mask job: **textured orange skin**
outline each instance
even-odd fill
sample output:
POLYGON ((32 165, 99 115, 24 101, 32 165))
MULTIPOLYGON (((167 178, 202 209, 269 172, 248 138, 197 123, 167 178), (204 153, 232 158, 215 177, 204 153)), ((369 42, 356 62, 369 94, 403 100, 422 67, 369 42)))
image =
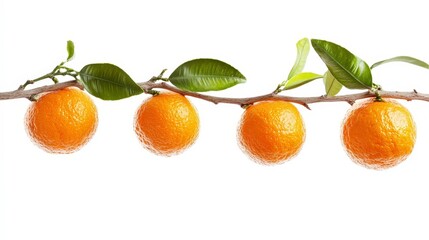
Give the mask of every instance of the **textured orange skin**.
POLYGON ((253 159, 259 163, 266 164, 282 163, 294 157, 300 150, 305 140, 305 127, 301 115, 294 105, 290 103, 282 101, 266 101, 257 103, 247 108, 243 114, 238 129, 238 137, 239 143, 244 151, 253 159))
POLYGON ((343 144, 350 158, 359 164, 372 169, 385 169, 396 165, 405 160, 412 151, 415 143, 416 135, 416 129, 415 124, 409 111, 395 100, 386 99, 382 102, 378 102, 373 99, 368 99, 354 105, 347 114, 343 122, 341 139, 342 138, 343 144))
POLYGON ((169 92, 165 92, 147 99, 141 104, 136 113, 134 127, 139 139, 145 148, 158 155, 170 156, 181 152, 193 144, 198 137, 199 129, 199 119, 197 111, 188 100, 187 98, 180 94, 169 92))
POLYGON ((44 94, 35 102, 34 101, 27 111, 25 124, 27 131, 32 140, 40 147, 48 152, 55 153, 71 153, 76 151, 88 142, 94 134, 98 124, 98 117, 96 107, 88 95, 77 88, 68 88, 44 94))

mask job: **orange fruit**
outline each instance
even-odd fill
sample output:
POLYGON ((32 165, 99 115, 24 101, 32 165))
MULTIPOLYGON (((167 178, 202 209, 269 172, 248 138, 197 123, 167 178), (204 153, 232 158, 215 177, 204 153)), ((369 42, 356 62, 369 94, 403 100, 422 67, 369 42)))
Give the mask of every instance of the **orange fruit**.
POLYGON ((76 151, 88 142, 94 134, 97 127, 98 119, 96 107, 88 95, 78 88, 71 87, 51 92, 42 95, 28 108, 25 119, 25 123, 27 131, 31 139, 39 146, 48 152, 55 153, 71 153, 76 151))
POLYGON ((193 144, 198 136, 199 130, 199 118, 196 110, 186 97, 180 94, 169 92, 163 92, 158 95, 146 99, 139 107, 135 115, 134 129, 144 147, 156 154, 170 156, 181 152, 193 144))
POLYGON ((264 101, 252 105, 245 110, 240 121, 238 129, 238 140, 241 147, 251 158, 260 163, 267 164, 281 163, 286 161, 295 156, 300 150, 305 139, 305 127, 301 115, 295 106, 290 103, 282 101, 264 101))
POLYGON ((343 122, 341 138, 344 146, 350 158, 359 164, 371 169, 385 169, 396 165, 405 160, 412 151, 415 143, 416 135, 416 129, 415 124, 409 111, 403 106, 395 100, 385 99, 382 101, 377 101, 373 99, 366 99, 354 105, 347 114, 343 122))

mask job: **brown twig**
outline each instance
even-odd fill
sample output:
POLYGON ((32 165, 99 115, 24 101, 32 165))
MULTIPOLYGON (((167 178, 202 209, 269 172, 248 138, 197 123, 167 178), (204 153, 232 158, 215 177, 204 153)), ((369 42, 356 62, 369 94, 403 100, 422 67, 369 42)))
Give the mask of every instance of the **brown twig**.
POLYGON ((69 81, 56 84, 49 85, 36 88, 27 90, 18 89, 18 90, 6 92, 0 92, 0 100, 6 100, 24 98, 29 98, 37 94, 62 89, 68 87, 77 87, 83 89, 83 86, 80 84, 75 80, 71 81, 69 81))
MULTIPOLYGON (((235 98, 219 97, 181 90, 165 82, 154 82, 151 80, 137 84, 146 91, 157 89, 163 89, 175 92, 180 94, 197 98, 217 104, 219 103, 234 104, 241 106, 245 106, 257 102, 268 100, 279 100, 291 102, 301 105, 309 109, 309 104, 324 102, 346 102, 351 104, 360 99, 376 97, 376 94, 370 91, 367 91, 354 94, 342 95, 331 97, 324 96, 308 97, 297 97, 281 95, 273 93, 258 96, 242 98, 235 98)), ((0 100, 5 100, 23 98, 29 98, 37 94, 62 89, 68 87, 78 87, 83 89, 83 86, 75 80, 44 86, 27 90, 18 90, 7 92, 0 92, 0 100)), ((388 91, 380 91, 378 92, 382 97, 387 98, 401 99, 410 101, 413 100, 429 101, 429 94, 418 93, 418 92, 414 90, 410 92, 388 91)))

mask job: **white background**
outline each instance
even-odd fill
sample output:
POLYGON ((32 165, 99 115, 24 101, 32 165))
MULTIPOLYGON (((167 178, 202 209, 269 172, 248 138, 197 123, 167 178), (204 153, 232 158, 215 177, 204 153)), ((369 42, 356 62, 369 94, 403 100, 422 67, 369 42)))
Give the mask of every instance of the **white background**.
MULTIPOLYGON (((403 164, 385 171, 369 170, 354 164, 344 152, 339 137, 341 121, 349 106, 345 103, 320 103, 311 105, 311 112, 298 105, 307 127, 307 139, 300 154, 290 162, 272 167, 255 164, 242 153, 236 142, 236 127, 243 110, 239 107, 224 104, 214 105, 198 99, 191 99, 200 113, 201 127, 199 139, 189 150, 180 155, 168 158, 156 156, 141 147, 133 131, 133 116, 137 107, 147 97, 143 95, 112 103, 93 98, 99 110, 99 126, 91 142, 78 152, 70 155, 51 155, 37 148, 27 137, 23 122, 25 112, 30 103, 26 99, 0 101, 1 140, 0 239, 220 239, 429 239, 429 197, 427 193, 429 181, 428 143, 429 139, 429 103, 401 101, 412 112, 418 128, 418 139, 413 153, 403 164)), ((122 67, 137 81, 145 81, 165 68, 172 70, 185 61, 204 57, 220 59, 236 67, 247 77, 248 83, 212 95, 241 97, 267 93, 286 77, 295 59, 295 42, 304 37, 326 39, 342 45, 369 63, 399 55, 410 55, 429 62, 427 25, 429 18, 424 1, 392 1, 380 3, 373 1, 222 1, 98 1, 0 0, 0 92, 14 90, 26 80, 46 73, 66 57, 65 42, 71 38, 76 44, 76 57, 68 66, 78 69, 89 63, 110 62, 122 67)), ((393 63, 373 70, 373 79, 387 90, 418 91, 429 93, 429 70, 401 63, 393 63)), ((315 96, 324 94, 322 82, 318 81, 288 93, 297 96, 315 96)), ((326 70, 323 63, 312 50, 305 70, 322 73, 326 70)))

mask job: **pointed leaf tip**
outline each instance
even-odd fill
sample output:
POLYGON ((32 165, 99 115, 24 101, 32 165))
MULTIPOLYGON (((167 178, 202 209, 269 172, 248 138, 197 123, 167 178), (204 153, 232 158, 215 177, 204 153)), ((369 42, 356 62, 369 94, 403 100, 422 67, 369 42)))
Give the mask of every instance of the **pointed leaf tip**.
POLYGON ((246 78, 236 69, 227 63, 214 59, 195 59, 184 63, 174 70, 168 79, 172 84, 181 89, 194 92, 217 91, 229 88, 237 84, 246 82, 246 78))
POLYGON ((296 45, 297 51, 296 59, 294 65, 291 70, 288 76, 288 80, 300 73, 301 73, 305 66, 308 55, 310 48, 310 44, 308 38, 304 38, 300 40, 299 40, 296 45))
POLYGON ((375 63, 371 66, 371 70, 372 69, 383 64, 393 62, 403 62, 411 64, 428 69, 429 69, 429 64, 423 61, 412 57, 406 56, 398 56, 396 57, 395 57, 384 60, 375 63))

